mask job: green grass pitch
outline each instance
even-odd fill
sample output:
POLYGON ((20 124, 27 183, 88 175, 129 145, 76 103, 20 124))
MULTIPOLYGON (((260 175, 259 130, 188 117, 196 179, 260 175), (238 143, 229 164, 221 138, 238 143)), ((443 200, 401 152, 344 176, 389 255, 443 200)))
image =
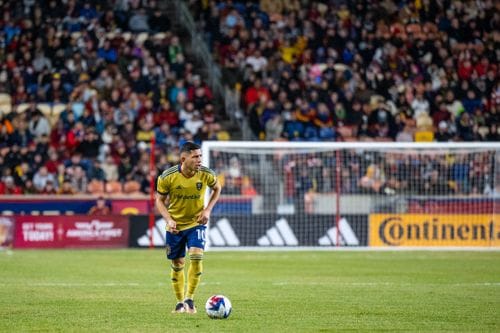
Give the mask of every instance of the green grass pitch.
POLYGON ((257 332, 332 332, 341 331, 384 332, 388 331, 421 332, 500 332, 500 252, 454 252, 387 251, 380 252, 358 251, 278 252, 207 252, 205 256, 203 281, 197 293, 198 315, 170 314, 175 303, 169 280, 169 265, 161 250, 127 250, 20 250, 0 252, 0 332, 7 332, 257 332), (204 302, 210 295, 220 293, 228 296, 233 304, 233 312, 228 320, 210 320, 204 312, 204 302))

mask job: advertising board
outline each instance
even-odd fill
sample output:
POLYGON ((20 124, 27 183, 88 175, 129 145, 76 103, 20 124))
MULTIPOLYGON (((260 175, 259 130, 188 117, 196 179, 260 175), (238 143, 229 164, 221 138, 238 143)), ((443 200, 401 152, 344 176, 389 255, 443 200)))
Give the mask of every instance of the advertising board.
POLYGON ((14 244, 14 248, 55 248, 104 247, 126 247, 128 243, 129 227, 128 217, 124 216, 88 216, 76 215, 74 216, 14 216, 15 223, 14 244))
POLYGON ((369 220, 370 233, 369 246, 500 246, 500 215, 496 214, 371 214, 369 220))
MULTIPOLYGON (((304 216, 294 215, 262 214, 246 216, 219 215, 215 214, 211 217, 207 241, 210 247, 238 247, 242 246, 253 247, 261 246, 266 247, 299 247, 304 246, 313 247, 336 246, 338 241, 340 246, 366 246, 368 241, 367 215, 349 215, 343 216, 339 223, 340 233, 337 233, 336 222, 336 217, 331 215, 309 215, 306 220, 304 216)), ((161 247, 165 245, 165 237, 166 223, 162 218, 156 217, 152 236, 149 229, 149 221, 147 216, 130 216, 130 247, 148 247, 151 235, 154 246, 161 247)))

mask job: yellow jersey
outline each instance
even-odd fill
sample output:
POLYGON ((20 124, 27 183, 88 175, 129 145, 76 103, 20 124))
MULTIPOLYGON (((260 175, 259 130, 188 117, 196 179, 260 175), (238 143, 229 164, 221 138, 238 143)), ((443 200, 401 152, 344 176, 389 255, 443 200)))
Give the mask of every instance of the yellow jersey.
POLYGON ((197 217, 202 211, 204 207, 204 199, 207 186, 211 188, 217 183, 217 177, 214 171, 208 168, 203 167, 190 178, 185 177, 181 172, 181 166, 179 164, 164 171, 157 179, 157 192, 162 195, 168 195, 169 199, 169 203, 167 208, 170 215, 177 224, 177 230, 182 231, 198 225, 196 221, 197 217))

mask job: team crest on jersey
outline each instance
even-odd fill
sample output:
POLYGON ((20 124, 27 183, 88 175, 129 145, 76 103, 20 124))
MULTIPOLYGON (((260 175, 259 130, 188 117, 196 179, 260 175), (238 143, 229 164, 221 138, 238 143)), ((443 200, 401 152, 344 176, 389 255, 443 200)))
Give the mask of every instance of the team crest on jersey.
POLYGON ((202 182, 197 182, 196 185, 197 190, 201 190, 202 186, 202 182))

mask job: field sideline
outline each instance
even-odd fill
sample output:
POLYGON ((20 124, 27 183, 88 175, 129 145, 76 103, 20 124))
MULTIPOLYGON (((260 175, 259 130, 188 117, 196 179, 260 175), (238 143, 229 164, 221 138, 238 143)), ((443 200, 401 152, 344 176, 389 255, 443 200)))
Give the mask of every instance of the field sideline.
POLYGON ((40 331, 51 332, 318 332, 355 331, 496 332, 500 331, 500 252, 450 251, 435 252, 415 251, 396 251, 372 252, 368 251, 266 252, 207 252, 205 256, 203 281, 197 293, 198 315, 175 315, 170 313, 175 303, 169 281, 169 265, 162 250, 126 250, 26 250, 0 252, 0 332, 40 331), (204 301, 212 294, 222 293, 230 298, 233 304, 233 312, 229 320, 210 320, 204 313, 204 301))

